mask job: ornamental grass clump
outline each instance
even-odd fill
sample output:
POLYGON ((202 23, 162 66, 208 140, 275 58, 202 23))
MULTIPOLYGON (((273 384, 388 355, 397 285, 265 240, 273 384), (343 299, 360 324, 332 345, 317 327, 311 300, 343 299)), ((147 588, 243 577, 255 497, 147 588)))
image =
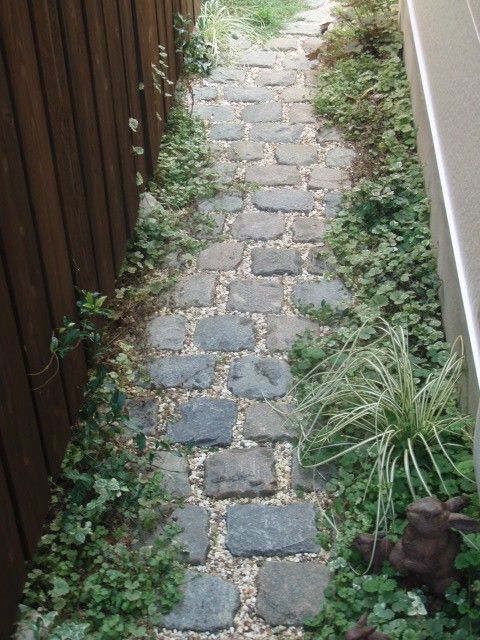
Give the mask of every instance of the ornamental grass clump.
POLYGON ((455 462, 457 449, 464 447, 464 441, 470 420, 460 414, 456 408, 457 387, 463 364, 463 357, 452 351, 444 365, 430 374, 421 384, 417 378, 409 349, 407 332, 401 327, 393 327, 385 322, 378 327, 377 339, 367 345, 362 339, 362 328, 353 334, 342 349, 322 364, 322 374, 316 368, 300 383, 303 389, 301 402, 298 408, 300 436, 299 453, 302 464, 309 467, 319 467, 340 461, 345 456, 355 454, 362 458, 371 458, 372 463, 365 494, 374 486, 378 497, 376 529, 386 528, 395 516, 394 492, 396 475, 401 471, 413 499, 433 492, 429 480, 433 475, 436 484, 449 496, 449 491, 443 477, 446 461, 451 472, 473 482, 455 462))

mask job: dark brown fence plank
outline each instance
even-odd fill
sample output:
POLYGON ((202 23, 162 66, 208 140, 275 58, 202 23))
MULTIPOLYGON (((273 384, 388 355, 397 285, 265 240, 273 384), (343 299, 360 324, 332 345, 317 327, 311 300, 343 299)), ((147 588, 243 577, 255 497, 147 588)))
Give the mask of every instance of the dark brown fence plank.
MULTIPOLYGON (((176 51, 176 41, 174 25, 174 4, 173 0, 166 0, 164 3, 160 2, 160 4, 163 4, 166 36, 166 48, 168 55, 168 77, 172 82, 176 83, 177 79, 177 64, 176 60, 177 56, 176 51)), ((174 87, 170 87, 170 92, 174 91, 174 87)))
POLYGON ((76 133, 80 154, 95 252, 100 289, 103 293, 112 293, 114 289, 115 275, 115 268, 113 259, 110 229, 104 183, 104 178, 99 140, 99 135, 87 47, 85 29, 81 4, 75 0, 63 0, 58 5, 60 11, 63 34, 63 45, 66 52, 66 62, 75 120, 76 133))

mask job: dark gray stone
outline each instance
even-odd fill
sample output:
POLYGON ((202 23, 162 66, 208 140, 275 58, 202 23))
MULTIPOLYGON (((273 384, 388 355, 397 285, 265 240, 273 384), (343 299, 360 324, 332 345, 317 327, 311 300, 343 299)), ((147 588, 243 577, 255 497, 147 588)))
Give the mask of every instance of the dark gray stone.
POLYGON ((243 252, 243 244, 235 241, 226 241, 212 244, 200 252, 198 259, 198 265, 200 269, 213 270, 219 270, 226 271, 233 270, 239 265, 242 260, 243 252))
POLYGON ((152 212, 161 207, 159 202, 154 195, 148 192, 145 192, 140 195, 139 208, 139 215, 144 216, 148 215, 152 212))
POLYGON ((217 98, 218 94, 218 90, 216 87, 208 86, 201 87, 195 87, 193 91, 194 99, 195 101, 200 100, 213 100, 217 98))
POLYGON ((318 275, 322 275, 327 272, 332 271, 332 265, 329 260, 330 257, 334 262, 333 256, 324 251, 320 250, 317 248, 312 248, 309 252, 306 264, 307 271, 312 274, 318 275))
POLYGON ((166 451, 157 451, 153 460, 152 465, 161 472, 163 481, 164 488, 168 495, 174 498, 187 498, 191 493, 191 488, 188 475, 188 463, 186 459, 174 452, 166 451))
POLYGON ((175 442, 200 446, 226 446, 232 442, 232 433, 237 417, 237 409, 234 401, 222 399, 197 398, 178 406, 179 416, 178 420, 171 422, 167 425, 167 435, 175 442))
POLYGON ((291 55, 287 55, 283 62, 283 68, 285 69, 302 70, 310 68, 312 63, 308 60, 304 54, 295 54, 291 55))
POLYGON ((211 127, 210 132, 210 138, 213 140, 221 140, 230 141, 239 140, 243 138, 244 132, 244 125, 236 123, 222 123, 220 124, 215 124, 211 127))
POLYGON ((297 103, 292 105, 290 109, 289 117, 292 124, 306 123, 310 123, 315 122, 315 117, 312 104, 297 103))
POLYGON ((147 325, 147 337, 149 345, 154 348, 159 349, 177 350, 182 348, 185 338, 185 330, 186 320, 184 316, 176 315, 169 315, 167 316, 158 316, 149 321, 147 325))
POLYGON ((212 274, 193 274, 181 278, 175 285, 172 291, 171 295, 172 305, 178 308, 199 307, 210 306, 213 302, 215 293, 216 277, 212 274))
POLYGON ((327 217, 332 218, 336 216, 341 207, 342 199, 342 194, 338 192, 330 192, 325 195, 324 199, 325 207, 325 213, 327 217))
POLYGON ((262 160, 264 156, 264 147, 263 143, 247 142, 240 141, 229 146, 228 155, 233 160, 247 161, 262 160))
POLYGON ((203 212, 214 212, 212 211, 233 213, 239 211, 243 208, 243 201, 241 197, 221 193, 211 198, 203 201, 199 203, 199 210, 203 212))
POLYGON ((323 239, 326 230, 324 221, 317 218, 300 217, 295 219, 293 225, 293 238, 294 242, 318 242, 323 239))
POLYGON ((280 95, 280 99, 284 102, 291 103, 303 102, 308 101, 311 97, 312 91, 308 87, 300 86, 292 86, 294 87, 289 87, 282 91, 280 95))
POLYGON ((228 389, 235 395, 252 399, 268 399, 281 397, 286 395, 292 381, 289 365, 281 359, 249 355, 235 360, 231 364, 228 382, 228 389))
POLYGON ((282 120, 282 108, 280 104, 271 102, 261 104, 259 103, 246 106, 242 111, 242 119, 246 122, 252 123, 267 122, 276 122, 282 120))
POLYGON ((254 87, 230 86, 224 88, 224 96, 226 100, 233 102, 267 102, 273 100, 273 94, 272 90, 264 87, 254 87))
POLYGON ((334 308, 343 309, 348 306, 350 299, 347 291, 341 281, 337 279, 313 282, 309 281, 298 282, 294 287, 293 294, 293 301, 297 306, 312 305, 315 307, 320 307, 323 301, 334 308))
POLYGON ((312 37, 303 39, 303 48, 306 54, 310 54, 318 50, 322 45, 324 41, 318 37, 312 37))
POLYGON ((329 571, 327 567, 317 562, 307 562, 269 561, 260 569, 258 579, 257 612, 269 625, 300 626, 309 618, 317 614, 324 604, 325 598, 324 592, 329 582, 329 571))
POLYGON ((245 449, 230 449, 212 454, 207 458, 205 466, 205 495, 222 499, 235 496, 242 497, 255 497, 269 495, 275 492, 276 488, 275 463, 273 451, 270 447, 256 447, 245 449))
POLYGON ((275 52, 267 50, 252 50, 245 53, 241 59, 240 63, 247 66, 268 68, 274 66, 276 60, 276 56, 275 52))
POLYGON ((233 237, 242 240, 248 239, 261 240, 267 240, 277 238, 283 235, 285 225, 283 216, 278 214, 252 213, 246 212, 239 215, 233 223, 231 231, 233 237))
POLYGON ((316 23, 312 23, 305 21, 297 21, 289 23, 283 28, 283 32, 287 34, 294 35, 317 36, 320 34, 320 24, 316 23))
POLYGON ((322 189, 326 190, 335 189, 339 189, 347 184, 349 180, 348 172, 340 169, 328 167, 317 166, 312 169, 308 187, 312 189, 322 189))
POLYGON ((315 203, 313 195, 309 192, 299 189, 275 189, 273 190, 261 190, 254 193, 252 197, 252 202, 255 207, 261 210, 277 212, 311 212, 315 203))
POLYGON ((295 84, 297 73, 293 70, 277 70, 273 71, 269 69, 260 72, 257 80, 258 86, 289 86, 295 84))
POLYGON ((332 466, 325 467, 318 469, 310 468, 306 468, 301 465, 298 459, 297 452, 294 450, 292 460, 292 489, 309 492, 316 491, 322 492, 326 490, 326 486, 328 482, 334 475, 334 470, 332 466))
POLYGON ((228 184, 232 184, 235 179, 235 174, 238 166, 234 163, 228 162, 218 162, 213 165, 213 170, 216 174, 217 182, 223 185, 228 184))
POLYGON ((148 367, 148 371, 153 385, 168 388, 180 387, 186 389, 205 389, 212 385, 214 377, 215 357, 208 355, 184 355, 182 356, 170 356, 156 359, 151 362, 148 367))
POLYGON ((256 247, 252 249, 252 263, 251 268, 253 274, 266 276, 275 275, 289 274, 293 275, 301 273, 302 267, 302 261, 300 252, 294 249, 290 249, 261 247, 256 247))
POLYGON ((291 439, 294 433, 293 427, 290 421, 290 417, 292 410, 292 406, 284 402, 277 402, 272 406, 266 402, 257 402, 247 407, 243 432, 245 438, 251 440, 261 443, 287 441, 291 439))
POLYGON ((350 148, 342 147, 338 147, 329 151, 326 156, 326 164, 331 167, 342 168, 348 168, 352 163, 356 155, 354 150, 350 148))
POLYGON ((333 127, 324 127, 318 131, 316 135, 316 139, 318 143, 327 142, 337 141, 341 141, 342 137, 340 131, 333 127))
POLYGON ((290 350, 298 336, 308 331, 314 333, 318 333, 319 329, 319 325, 310 320, 294 316, 272 316, 268 317, 266 344, 268 350, 276 352, 282 352, 290 350))
POLYGON ((317 150, 312 146, 297 144, 282 144, 277 146, 275 153, 276 159, 280 164, 291 165, 310 165, 316 162, 317 158, 317 150))
POLYGON ((302 126, 298 125, 294 125, 294 126, 282 123, 260 123, 253 126, 250 133, 250 139, 254 141, 259 141, 275 143, 296 142, 300 140, 303 130, 302 126))
POLYGON ((201 238, 212 238, 222 234, 223 229, 225 222, 225 214, 221 213, 211 213, 205 216, 206 223, 203 226, 198 235, 201 238))
POLYGON ((318 551, 317 534, 314 505, 307 503, 297 503, 284 506, 257 504, 232 505, 228 508, 226 520, 227 528, 226 545, 232 555, 245 557, 258 556, 283 556, 301 553, 314 553, 318 551))
POLYGON ((195 103, 193 111, 193 115, 205 120, 208 120, 212 122, 227 122, 235 120, 235 113, 233 107, 226 105, 210 105, 199 103, 195 103))
POLYGON ((162 623, 164 628, 182 631, 215 632, 232 627, 235 614, 240 606, 240 597, 238 588, 219 577, 188 572, 183 588, 183 599, 171 612, 164 617, 162 623))
POLYGON ((209 513, 204 507, 192 505, 187 505, 183 507, 175 509, 171 516, 171 521, 179 526, 183 529, 175 538, 175 543, 182 547, 182 554, 183 560, 189 564, 195 565, 204 564, 207 557, 209 546, 209 513))
POLYGON ((280 51, 289 51, 297 49, 298 45, 298 40, 294 38, 280 37, 276 37, 269 40, 267 44, 270 48, 279 50, 280 51))
POLYGON ((253 350, 255 346, 254 324, 250 319, 236 315, 230 316, 217 316, 199 319, 193 341, 205 350, 235 352, 247 349, 253 350))
POLYGON ((237 82, 242 83, 245 81, 247 74, 246 70, 240 69, 228 68, 216 67, 209 76, 209 80, 216 83, 228 83, 237 82))
POLYGON ((280 311, 283 299, 283 288, 279 283, 267 281, 268 282, 247 279, 245 280, 236 280, 231 283, 229 289, 229 297, 227 305, 227 309, 234 309, 239 311, 256 312, 271 312, 280 311))
POLYGON ((247 167, 245 177, 245 182, 252 182, 264 186, 280 186, 295 185, 299 183, 301 179, 300 173, 297 168, 292 166, 272 164, 273 165, 252 165, 247 167))
POLYGON ((157 425, 158 410, 159 404, 156 398, 134 398, 126 400, 126 407, 129 418, 128 428, 134 433, 138 433, 151 434, 156 429, 157 425))

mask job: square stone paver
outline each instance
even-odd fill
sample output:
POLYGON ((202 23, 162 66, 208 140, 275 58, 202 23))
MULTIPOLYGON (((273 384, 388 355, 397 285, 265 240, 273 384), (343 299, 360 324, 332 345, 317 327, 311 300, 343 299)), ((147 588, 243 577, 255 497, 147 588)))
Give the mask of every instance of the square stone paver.
POLYGON ((296 316, 268 316, 266 342, 267 350, 275 352, 285 352, 290 350, 298 336, 308 331, 314 333, 318 333, 320 328, 318 324, 310 320, 296 316))
POLYGON ((284 69, 302 70, 310 68, 312 64, 304 54, 299 54, 295 53, 286 56, 283 62, 284 69))
POLYGON ((304 128, 300 125, 290 125, 282 123, 259 123, 252 126, 250 133, 250 139, 253 141, 260 141, 274 143, 289 143, 298 142, 300 139, 304 128))
POLYGON ((332 272, 334 270, 335 260, 334 256, 325 249, 314 248, 310 249, 306 263, 306 268, 309 273, 316 275, 322 275, 328 272, 332 272))
POLYGON ((311 88, 300 86, 295 86, 293 87, 289 87, 283 90, 280 95, 280 99, 284 102, 291 103, 303 102, 307 101, 311 98, 312 92, 311 88))
POLYGON ((239 311, 256 312, 275 312, 281 309, 283 298, 283 288, 278 282, 260 281, 249 279, 243 280, 236 280, 231 283, 229 289, 229 297, 227 305, 227 309, 235 309, 239 311))
POLYGON ((170 356, 154 359, 148 366, 148 372, 151 380, 154 386, 169 388, 180 387, 186 389, 205 389, 212 385, 214 377, 215 357, 210 355, 179 355, 177 356, 170 356))
POLYGON ((318 562, 303 562, 269 561, 259 570, 258 579, 257 612, 270 626, 302 626, 305 621, 319 612, 325 600, 324 592, 329 583, 330 576, 328 567, 318 562))
POLYGON ((242 316, 234 315, 226 316, 215 316, 207 318, 202 318, 198 322, 194 337, 194 343, 206 350, 235 352, 247 349, 253 350, 255 346, 255 340, 254 325, 251 319, 242 316))
POLYGON ((276 491, 277 486, 275 472, 275 463, 273 451, 270 447, 255 447, 240 449, 230 449, 208 455, 205 465, 205 495, 221 499, 231 497, 254 497, 270 495, 276 491))
POLYGON ((228 68, 220 67, 216 67, 212 72, 209 77, 209 81, 216 83, 243 83, 246 79, 247 71, 243 69, 228 68))
POLYGON ((290 419, 292 411, 292 405, 284 402, 276 402, 272 407, 270 403, 264 402, 255 402, 247 407, 245 417, 245 421, 243 430, 243 434, 246 439, 255 441, 259 443, 286 441, 290 440, 294 434, 294 429, 290 419))
POLYGON ((356 155, 354 150, 350 148, 344 147, 336 147, 328 152, 326 156, 326 163, 329 167, 344 168, 348 168, 352 163, 356 155))
POLYGON ((327 217, 331 218, 336 217, 341 207, 342 199, 343 197, 341 193, 337 192, 330 192, 325 195, 324 199, 325 207, 325 213, 327 217))
POLYGON ((224 96, 226 100, 233 102, 268 102, 274 99, 273 91, 266 87, 257 87, 235 86, 227 86, 224 90, 224 96))
POLYGON ((304 39, 303 40, 303 48, 306 54, 310 54, 318 50, 324 43, 323 39, 319 37, 309 37, 304 39))
POLYGON ((301 553, 316 553, 319 549, 315 519, 315 510, 313 505, 309 503, 295 503, 283 506, 256 504, 231 505, 227 510, 227 528, 226 545, 232 555, 244 557, 259 556, 283 556, 301 553))
POLYGON ((214 238, 222 233, 225 222, 225 213, 210 213, 205 216, 205 223, 197 236, 203 239, 204 238, 214 238))
POLYGON ((239 265, 242 260, 244 243, 233 241, 226 241, 212 244, 200 252, 198 259, 198 265, 200 269, 225 271, 234 270, 239 265))
POLYGON ((209 135, 212 140, 219 140, 230 141, 239 140, 243 138, 244 132, 244 125, 237 123, 223 123, 219 124, 214 124, 210 130, 209 135))
POLYGON ((230 162, 225 162, 221 161, 214 164, 212 169, 216 176, 218 183, 223 185, 232 184, 234 181, 237 168, 238 164, 230 162))
POLYGON ((217 87, 209 86, 205 86, 201 87, 195 87, 193 91, 194 99, 195 101, 206 100, 212 100, 216 99, 218 95, 218 91, 217 87))
POLYGON ((252 239, 257 240, 266 240, 278 238, 282 236, 285 228, 285 224, 284 217, 279 214, 271 214, 252 212, 254 213, 246 212, 239 215, 235 220, 232 226, 231 231, 233 237, 240 240, 252 239))
POLYGON ((282 120, 283 113, 281 105, 279 103, 271 102, 272 103, 255 104, 251 104, 247 106, 242 110, 241 117, 243 121, 251 123, 266 122, 278 122, 282 120))
POLYGON ((234 360, 231 365, 228 380, 228 389, 235 395, 252 399, 270 399, 285 396, 292 382, 292 378, 288 364, 284 361, 278 358, 261 357, 250 355, 234 360))
POLYGON ((337 128, 333 127, 323 127, 316 133, 316 141, 319 143, 328 142, 332 142, 341 141, 342 137, 341 133, 337 128))
POLYGON ((129 418, 128 429, 135 433, 139 433, 150 434, 154 432, 157 426, 158 420, 158 415, 159 403, 157 398, 133 398, 127 400, 125 406, 129 418))
POLYGON ((171 522, 181 527, 181 531, 175 537, 174 542, 182 548, 182 559, 189 564, 196 565, 204 564, 207 557, 209 546, 209 514, 206 508, 194 505, 187 505, 183 507, 175 509, 170 518, 171 522))
POLYGON ((293 275, 301 273, 302 267, 302 261, 300 252, 294 249, 269 248, 267 247, 253 247, 251 255, 252 259, 251 268, 253 274, 266 276, 288 274, 293 275))
POLYGON ((309 212, 313 210, 315 203, 313 195, 309 192, 299 189, 273 189, 271 190, 260 190, 255 192, 252 197, 252 203, 257 209, 275 212, 309 212))
POLYGON ((295 491, 304 491, 308 492, 317 491, 321 492, 326 491, 326 486, 329 481, 334 475, 334 466, 330 465, 319 468, 306 468, 301 465, 298 459, 297 451, 294 449, 292 459, 292 489, 295 491))
POLYGON ((191 487, 189 482, 188 469, 188 463, 186 458, 174 452, 166 451, 156 451, 151 465, 156 469, 161 472, 163 485, 167 494, 173 498, 187 498, 191 493, 191 487))
POLYGON ((252 165, 247 167, 244 181, 256 183, 263 186, 279 186, 296 185, 300 183, 301 179, 300 173, 296 167, 274 164, 276 165, 252 165))
POLYGON ((317 218, 298 217, 293 221, 293 238, 294 242, 300 242, 304 243, 313 242, 321 242, 325 234, 326 230, 324 221, 317 218))
POLYGON ((239 63, 247 66, 258 67, 273 67, 275 63, 276 59, 276 53, 272 51, 266 50, 255 50, 255 49, 245 53, 242 57, 239 63))
POLYGON ((228 153, 229 157, 233 160, 244 161, 249 161, 262 160, 264 157, 264 144, 259 142, 246 142, 240 141, 229 146, 228 153))
POLYGON ((289 23, 283 28, 283 32, 287 34, 294 35, 317 36, 320 34, 320 25, 317 23, 312 23, 305 21, 297 21, 289 23))
POLYGON ((297 50, 299 42, 296 38, 280 37, 276 37, 269 40, 267 44, 270 48, 279 50, 280 51, 286 51, 297 50))
POLYGON ((319 308, 325 303, 337 309, 343 309, 347 307, 350 301, 350 297, 342 282, 336 278, 332 280, 314 281, 301 281, 294 286, 293 295, 293 301, 297 306, 312 305, 319 308))
POLYGON ((349 182, 349 177, 347 172, 341 169, 328 167, 317 166, 312 169, 308 187, 312 189, 321 189, 328 190, 339 189, 344 186, 349 182))
POLYGON ((165 316, 158 316, 150 320, 147 325, 147 338, 149 346, 156 349, 175 350, 182 349, 185 338, 186 317, 179 315, 167 315, 165 316))
POLYGON ((167 424, 167 434, 174 442, 199 446, 225 446, 231 443, 233 430, 237 417, 237 408, 235 402, 224 399, 196 398, 178 406, 179 418, 167 424))
POLYGON ((204 200, 199 203, 199 210, 203 212, 222 212, 233 213, 239 211, 243 208, 243 201, 241 197, 227 194, 218 194, 211 199, 204 200))
POLYGON ((224 122, 233 121, 235 118, 235 113, 233 107, 226 105, 210 105, 199 103, 195 103, 193 111, 193 115, 198 117, 204 120, 208 120, 212 122, 224 122))
POLYGON ((258 74, 257 83, 260 86, 290 86, 294 84, 296 80, 297 74, 295 70, 273 70, 275 71, 270 70, 263 70, 258 74))
POLYGON ((209 306, 213 303, 216 283, 216 277, 212 274, 193 274, 181 278, 175 285, 171 293, 171 298, 173 306, 178 308, 199 307, 205 307, 209 306))
POLYGON ((296 144, 282 144, 277 146, 275 153, 276 158, 279 164, 292 165, 311 165, 317 161, 317 151, 315 147, 306 145, 296 144))
POLYGON ((302 123, 311 123, 315 122, 315 117, 312 104, 309 104, 298 103, 291 106, 289 114, 290 122, 295 124, 302 123))

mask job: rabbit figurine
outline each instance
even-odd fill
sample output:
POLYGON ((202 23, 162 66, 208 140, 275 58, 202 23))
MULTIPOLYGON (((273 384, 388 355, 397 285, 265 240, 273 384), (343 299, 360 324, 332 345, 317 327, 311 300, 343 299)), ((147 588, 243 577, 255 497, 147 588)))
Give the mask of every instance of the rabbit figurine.
POLYGON ((377 631, 375 627, 367 626, 367 620, 368 614, 363 614, 361 618, 357 622, 354 628, 347 632, 345 636, 345 640, 389 640, 389 636, 381 632, 377 631))
POLYGON ((360 553, 362 557, 367 564, 371 564, 371 571, 373 574, 377 574, 381 572, 384 562, 388 560, 389 555, 393 547, 393 543, 386 538, 385 532, 379 532, 376 537, 372 534, 363 533, 358 535, 354 541, 354 546, 360 553))
POLYGON ((455 567, 455 560, 460 548, 461 539, 459 532, 480 532, 480 522, 457 512, 466 506, 469 500, 465 497, 458 497, 442 502, 433 496, 420 499, 407 507, 407 526, 401 538, 394 546, 389 556, 390 563, 399 571, 406 574, 410 586, 426 586, 433 595, 442 596, 448 587, 460 577, 455 567))

